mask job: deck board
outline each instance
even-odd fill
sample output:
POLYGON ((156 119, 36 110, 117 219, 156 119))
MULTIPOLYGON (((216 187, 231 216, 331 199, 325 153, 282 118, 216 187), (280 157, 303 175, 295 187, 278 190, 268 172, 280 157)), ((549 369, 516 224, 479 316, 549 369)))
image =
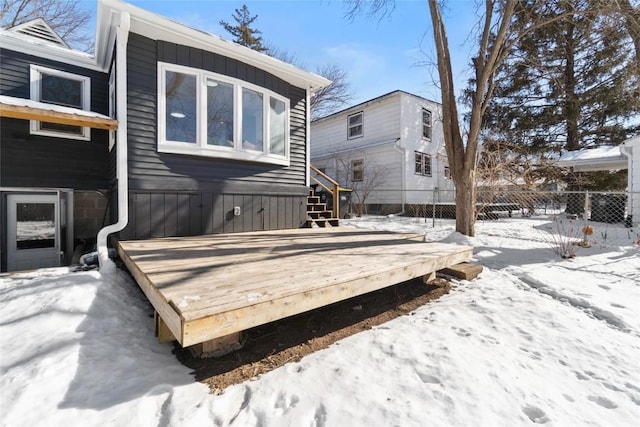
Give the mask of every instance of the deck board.
POLYGON ((122 241, 118 243, 118 252, 153 306, 182 345, 187 346, 206 341, 392 285, 470 260, 472 247, 438 243, 423 243, 424 235, 391 233, 340 227, 326 229, 299 229, 212 235, 178 238, 164 238, 139 241, 122 241))

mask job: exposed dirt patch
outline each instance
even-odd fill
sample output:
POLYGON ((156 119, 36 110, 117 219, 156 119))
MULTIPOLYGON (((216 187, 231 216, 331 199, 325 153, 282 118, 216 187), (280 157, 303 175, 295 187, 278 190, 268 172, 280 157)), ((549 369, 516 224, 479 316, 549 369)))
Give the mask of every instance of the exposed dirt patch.
POLYGON ((410 312, 450 291, 450 283, 444 279, 438 277, 431 285, 424 285, 420 278, 347 300, 322 308, 284 319, 245 331, 245 341, 243 348, 221 357, 208 359, 198 359, 193 357, 190 352, 176 345, 174 352, 181 362, 194 370, 195 379, 208 385, 213 393, 219 393, 228 386, 253 378, 277 368, 289 362, 299 361, 303 356, 324 348, 339 340, 410 312))

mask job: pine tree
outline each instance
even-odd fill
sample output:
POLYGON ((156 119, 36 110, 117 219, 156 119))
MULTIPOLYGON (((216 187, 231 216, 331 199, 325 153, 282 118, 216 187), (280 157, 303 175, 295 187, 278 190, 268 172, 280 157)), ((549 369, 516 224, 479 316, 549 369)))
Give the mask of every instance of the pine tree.
POLYGON ((221 20, 220 23, 224 28, 228 32, 234 37, 233 41, 247 47, 260 52, 264 52, 268 50, 262 43, 261 31, 255 29, 250 26, 257 19, 258 15, 251 16, 251 15, 247 6, 243 5, 241 9, 235 9, 235 13, 232 17, 236 21, 236 25, 232 25, 229 23, 221 20))
POLYGON ((640 76, 630 35, 621 15, 607 13, 594 7, 594 0, 557 0, 545 3, 532 2, 523 6, 530 13, 551 21, 554 17, 563 17, 531 32, 520 40, 513 55, 502 65, 496 78, 497 83, 492 102, 485 120, 486 127, 506 141, 518 144, 530 151, 542 153, 564 149, 571 151, 586 147, 602 145, 617 145, 640 130, 637 118, 640 111, 640 76))

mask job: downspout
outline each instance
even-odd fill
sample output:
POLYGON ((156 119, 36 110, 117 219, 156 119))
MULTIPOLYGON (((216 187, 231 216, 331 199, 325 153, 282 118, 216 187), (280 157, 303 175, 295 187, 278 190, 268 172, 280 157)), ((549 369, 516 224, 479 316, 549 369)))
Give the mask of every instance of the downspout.
POLYGON ((116 106, 118 125, 116 143, 116 171, 118 202, 118 221, 101 229, 97 236, 97 248, 100 268, 110 264, 107 245, 107 238, 110 234, 118 232, 125 228, 128 222, 128 196, 127 145, 127 45, 130 27, 130 16, 128 12, 120 12, 120 23, 117 30, 116 37, 116 106))
POLYGON ((402 165, 401 184, 402 192, 401 190, 402 200, 402 211, 395 215, 401 215, 405 213, 406 193, 407 190, 406 185, 406 166, 407 162, 406 155, 406 148, 400 146, 401 137, 400 139, 399 137, 397 143, 392 146, 401 154, 402 158, 402 165))

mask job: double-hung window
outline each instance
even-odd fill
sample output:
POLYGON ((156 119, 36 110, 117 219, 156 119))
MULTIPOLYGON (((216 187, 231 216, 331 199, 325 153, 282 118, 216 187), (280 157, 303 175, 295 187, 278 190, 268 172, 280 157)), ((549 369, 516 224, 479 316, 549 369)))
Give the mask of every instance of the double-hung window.
POLYGON ((425 139, 431 140, 432 136, 432 115, 430 111, 426 109, 422 109, 422 137, 425 139))
POLYGON ((363 111, 355 114, 348 116, 348 139, 356 138, 363 136, 363 111))
POLYGON ((415 151, 415 174, 425 176, 432 176, 432 167, 431 156, 427 154, 415 151))
POLYGON ((362 160, 355 160, 351 161, 352 176, 351 178, 352 182, 359 182, 363 181, 364 177, 364 161, 362 160))
POLYGON ((269 90, 244 81, 202 70, 160 62, 158 71, 159 79, 158 151, 164 152, 289 165, 289 100, 269 90))
MULTIPOLYGON (((90 78, 36 65, 30 65, 30 96, 31 100, 54 105, 82 110, 90 110, 90 78)), ((86 127, 32 120, 30 120, 30 130, 32 134, 86 140, 90 140, 90 129, 86 127)))

